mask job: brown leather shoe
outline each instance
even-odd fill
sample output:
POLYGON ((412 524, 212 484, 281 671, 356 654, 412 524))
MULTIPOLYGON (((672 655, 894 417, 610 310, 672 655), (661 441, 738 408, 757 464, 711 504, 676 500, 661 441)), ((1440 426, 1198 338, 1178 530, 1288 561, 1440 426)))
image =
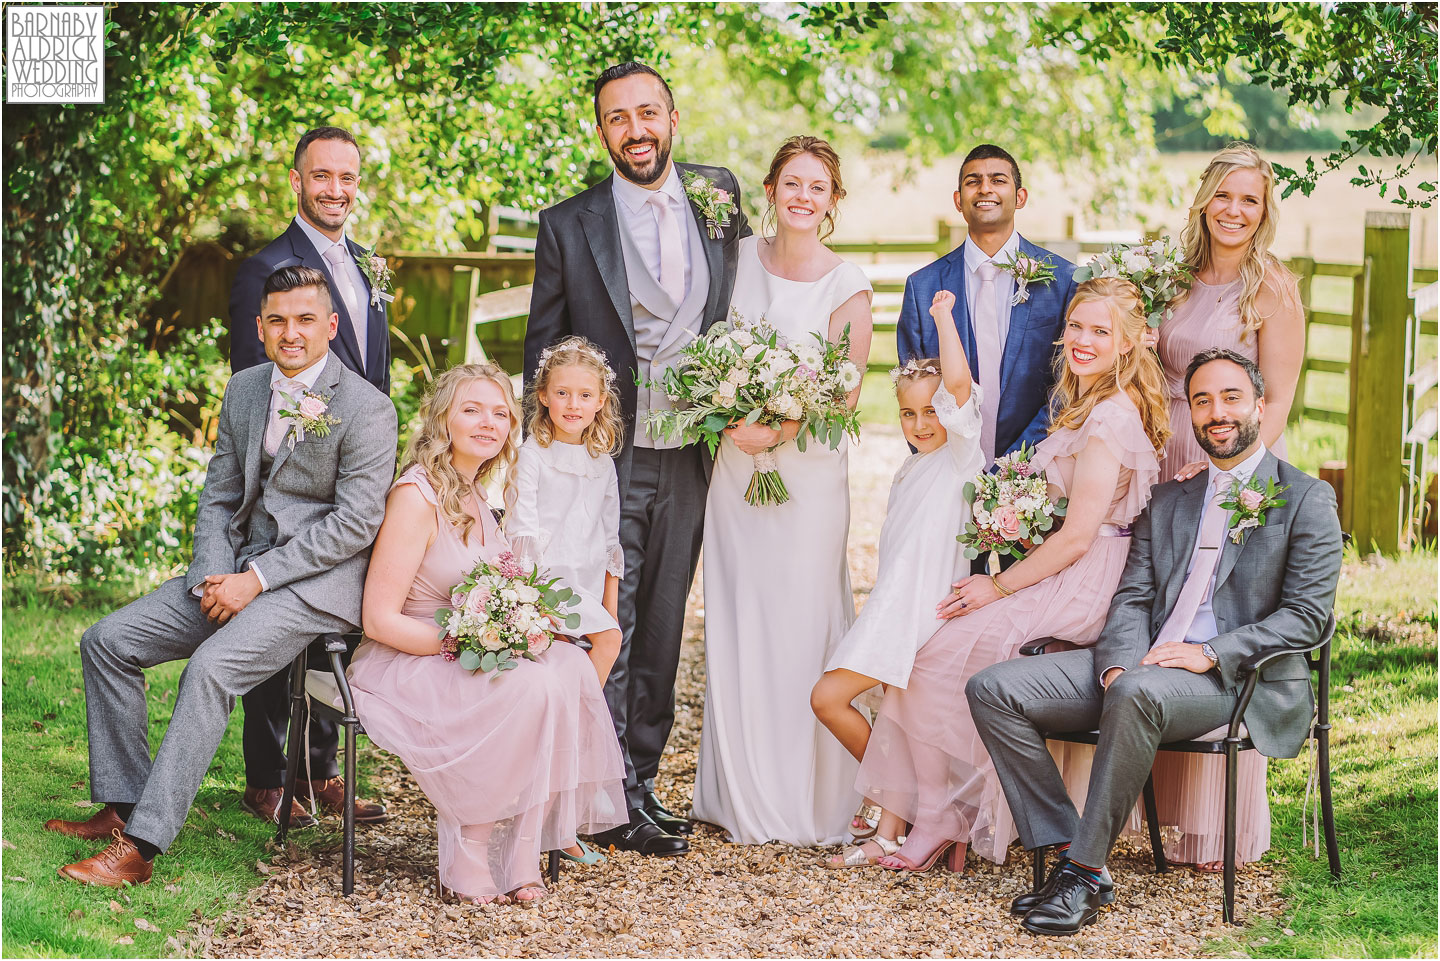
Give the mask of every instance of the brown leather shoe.
MULTIPOLYGON (((343 814, 345 785, 342 777, 337 776, 329 779, 313 781, 297 780, 297 795, 308 800, 313 794, 322 810, 337 816, 343 814)), ((356 824, 378 823, 386 821, 390 817, 383 803, 367 801, 357 797, 354 806, 356 824)))
MULTIPOLYGON (((247 787, 243 793, 242 806, 245 810, 264 820, 279 824, 278 813, 283 796, 283 788, 259 788, 247 787)), ((292 799, 291 808, 290 827, 296 829, 314 827, 318 822, 302 805, 298 794, 292 799)))
POLYGON ((127 884, 147 883, 152 877, 153 865, 142 857, 134 843, 117 828, 113 831, 111 844, 95 856, 59 868, 60 875, 82 883, 110 887, 121 887, 127 884))
POLYGON ((114 831, 124 829, 125 823, 112 805, 106 804, 100 810, 85 821, 69 821, 58 819, 52 819, 45 822, 44 829, 85 840, 102 840, 111 838, 114 831))

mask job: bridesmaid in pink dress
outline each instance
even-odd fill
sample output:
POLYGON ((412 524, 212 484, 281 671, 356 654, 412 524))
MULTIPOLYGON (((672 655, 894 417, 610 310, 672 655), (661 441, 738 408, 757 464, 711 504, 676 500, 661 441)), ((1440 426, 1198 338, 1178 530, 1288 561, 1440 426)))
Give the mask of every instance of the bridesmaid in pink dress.
POLYGON ((440 656, 440 641, 432 614, 449 603, 449 592, 479 560, 495 558, 510 548, 484 500, 482 484, 495 467, 508 467, 515 460, 519 421, 507 376, 496 366, 485 364, 454 367, 439 377, 421 412, 422 428, 412 441, 407 466, 393 486, 371 560, 363 603, 365 637, 349 671, 357 712, 372 742, 401 757, 437 811, 441 895, 477 903, 511 899, 530 904, 546 896, 539 870, 541 851, 560 848, 581 857, 576 837, 628 823, 623 795, 623 763, 595 667, 583 650, 557 641, 535 661, 524 660, 505 676, 469 672, 440 656))
MULTIPOLYGON (((1272 168, 1251 145, 1236 143, 1217 153, 1205 170, 1180 239, 1185 261, 1196 269, 1192 290, 1160 328, 1158 350, 1169 387, 1173 432, 1163 463, 1165 477, 1189 477, 1206 465, 1206 458, 1190 428, 1189 400, 1184 396, 1184 372, 1194 354, 1212 347, 1228 348, 1258 362, 1266 382, 1266 408, 1260 438, 1277 457, 1285 458, 1284 430, 1295 396, 1304 353, 1305 325, 1296 279, 1270 250, 1279 223, 1274 201, 1272 168)), ((1153 768, 1161 823, 1179 828, 1179 838, 1166 844, 1167 858, 1208 871, 1221 871, 1223 854, 1224 764, 1219 756, 1160 753, 1153 768)), ((1240 757, 1237 793, 1237 862, 1256 861, 1269 846, 1270 820, 1265 783, 1266 761, 1258 752, 1246 752, 1240 757)))
POLYGON ((1080 284, 1067 312, 1063 344, 1064 364, 1056 391, 1061 408, 1032 462, 1047 472, 1053 495, 1070 497, 1065 524, 1018 563, 999 575, 977 574, 964 579, 936 608, 941 617, 952 618, 918 651, 908 687, 888 689, 857 777, 856 788, 914 826, 898 852, 877 862, 890 869, 927 870, 953 844, 952 866, 962 865, 966 844, 991 861, 1003 862, 1016 832, 995 772, 970 716, 964 691, 967 680, 982 669, 1013 656, 1029 640, 1053 636, 1077 645, 1093 644, 1102 629, 1130 547, 1128 525, 1146 504, 1159 472, 1157 452, 1169 435, 1163 376, 1153 352, 1141 348, 1145 323, 1137 289, 1125 279, 1105 278, 1080 284))

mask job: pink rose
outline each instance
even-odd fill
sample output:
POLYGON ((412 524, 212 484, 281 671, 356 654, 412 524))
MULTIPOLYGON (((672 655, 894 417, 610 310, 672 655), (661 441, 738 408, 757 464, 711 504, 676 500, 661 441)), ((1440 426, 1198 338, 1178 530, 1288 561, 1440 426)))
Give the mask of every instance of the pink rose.
POLYGON ((1004 535, 1007 540, 1016 540, 1019 534, 1020 520, 1018 513, 1012 505, 1000 505, 991 514, 994 526, 1004 535))
POLYGON ((1247 488, 1241 491, 1239 495, 1239 502, 1242 507, 1249 511, 1255 511, 1260 508, 1264 500, 1264 496, 1260 491, 1247 488))
POLYGON ((537 656, 545 652, 551 645, 552 638, 547 632, 541 631, 533 631, 527 634, 528 648, 529 652, 537 656))
POLYGON ((729 192, 723 189, 717 189, 715 194, 719 203, 727 203, 731 200, 729 192))
POLYGON ((300 414, 306 419, 312 420, 324 415, 328 407, 326 402, 317 397, 307 395, 300 400, 298 407, 300 414))
POLYGON ((484 613, 490 599, 488 591, 477 589, 471 591, 464 601, 464 610, 469 613, 478 615, 484 613))
POLYGON ((450 599, 450 605, 452 609, 460 609, 464 604, 466 600, 466 594, 462 592, 456 592, 451 594, 450 599))

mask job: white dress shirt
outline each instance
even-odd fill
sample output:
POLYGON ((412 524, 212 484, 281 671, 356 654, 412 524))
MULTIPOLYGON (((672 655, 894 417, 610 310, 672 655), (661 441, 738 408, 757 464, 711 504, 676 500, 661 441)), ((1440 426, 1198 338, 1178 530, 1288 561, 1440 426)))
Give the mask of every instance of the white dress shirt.
MULTIPOLYGON (((1214 616, 1212 604, 1215 577, 1212 573, 1211 583, 1207 587, 1185 638, 1186 643, 1200 644, 1211 640, 1219 634, 1214 616)), ((1217 477, 1224 475, 1247 484, 1268 450, 1262 442, 1251 456, 1228 471, 1221 471, 1212 461, 1208 467, 1207 478, 1208 489, 1213 489, 1217 477)), ((1211 504, 1208 496, 1202 504, 1202 510, 1196 525, 1199 531, 1207 511, 1222 509, 1211 504)), ((1192 551, 1190 562, 1187 566, 1187 575, 1194 564, 1199 551, 1192 551)), ((1229 484, 1228 480, 1221 489, 1228 491, 1229 484)), ((1217 562, 1215 570, 1217 575, 1219 566, 1217 562)))
POLYGON ((989 260, 1002 269, 994 281, 996 303, 996 317, 999 323, 999 341, 1003 352, 1010 321, 1013 301, 1016 290, 1016 282, 1013 276, 1003 265, 1012 262, 1019 251, 1019 233, 1014 230, 993 258, 989 257, 971 240, 966 240, 964 257, 967 311, 973 322, 976 312, 974 305, 980 283, 978 272, 979 266, 989 260))
MULTIPOLYGON (((647 270, 657 281, 660 277, 660 252, 659 229, 656 212, 649 202, 651 196, 656 192, 630 182, 617 173, 612 178, 612 191, 616 204, 617 215, 639 250, 647 270)), ((691 217, 690 207, 684 191, 677 167, 672 164, 670 172, 658 190, 668 198, 671 211, 678 218, 691 217)), ((692 276, 688 245, 682 244, 681 254, 684 262, 685 292, 689 292, 692 276)))

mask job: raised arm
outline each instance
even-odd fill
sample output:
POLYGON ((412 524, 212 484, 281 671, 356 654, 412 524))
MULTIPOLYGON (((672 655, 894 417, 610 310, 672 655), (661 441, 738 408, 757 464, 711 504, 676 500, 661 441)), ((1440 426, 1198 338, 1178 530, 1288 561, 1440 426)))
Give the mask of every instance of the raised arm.
MULTIPOLYGON (((436 511, 415 485, 406 483, 394 488, 386 501, 384 518, 370 559, 362 603, 362 622, 365 635, 378 642, 407 653, 423 656, 438 654, 440 650, 441 630, 432 622, 403 614, 402 609, 424 556, 437 535, 436 511)), ((470 536, 478 536, 478 524, 470 536)))
POLYGON ((957 406, 964 406, 971 394, 973 379, 953 315, 953 309, 956 299, 953 293, 943 289, 936 292, 930 308, 930 314, 937 329, 942 375, 946 388, 955 399, 957 406))

